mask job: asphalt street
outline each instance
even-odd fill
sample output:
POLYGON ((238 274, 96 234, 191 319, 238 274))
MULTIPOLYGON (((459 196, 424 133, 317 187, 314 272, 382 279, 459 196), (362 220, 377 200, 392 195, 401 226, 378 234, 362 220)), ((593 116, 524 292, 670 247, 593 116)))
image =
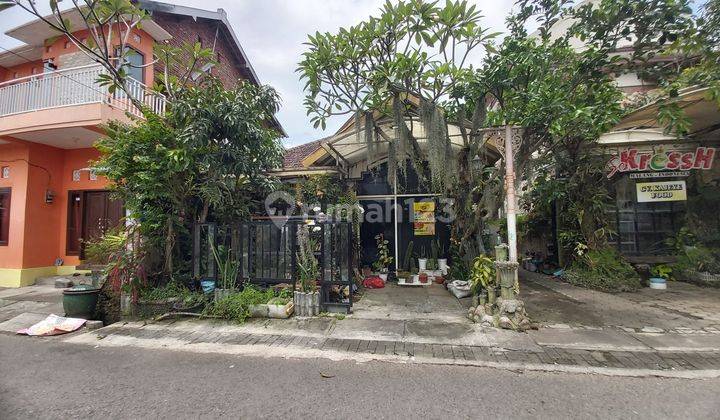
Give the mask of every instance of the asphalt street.
POLYGON ((384 362, 358 363, 313 359, 253 358, 230 355, 142 349, 130 347, 97 347, 63 343, 58 340, 0 335, 0 419, 84 418, 173 418, 429 418, 718 418, 720 411, 720 380, 694 380, 606 377, 602 376, 509 371, 471 367, 398 364, 384 362))

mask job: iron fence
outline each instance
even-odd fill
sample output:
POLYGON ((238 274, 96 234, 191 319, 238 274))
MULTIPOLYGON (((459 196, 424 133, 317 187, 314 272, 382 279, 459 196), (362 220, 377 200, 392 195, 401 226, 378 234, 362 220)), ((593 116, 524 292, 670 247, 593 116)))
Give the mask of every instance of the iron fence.
POLYGON ((349 313, 352 306, 353 280, 353 240, 352 223, 342 220, 322 219, 308 220, 299 218, 283 220, 284 224, 267 217, 268 219, 243 222, 230 226, 220 226, 214 223, 195 224, 193 242, 193 274, 196 280, 212 279, 218 281, 217 255, 221 261, 226 258, 233 258, 238 265, 238 271, 235 286, 240 287, 247 282, 265 287, 280 284, 290 284, 295 288, 297 284, 297 234, 300 226, 308 225, 311 237, 317 245, 313 251, 320 268, 319 286, 321 310, 326 312, 334 307, 345 308, 349 313))

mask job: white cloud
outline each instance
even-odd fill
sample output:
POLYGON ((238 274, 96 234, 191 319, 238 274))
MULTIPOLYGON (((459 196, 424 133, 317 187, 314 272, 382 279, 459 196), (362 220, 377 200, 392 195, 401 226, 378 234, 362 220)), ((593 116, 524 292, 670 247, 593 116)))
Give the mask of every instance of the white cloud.
MULTIPOLYGON (((342 116, 329 121, 326 131, 313 129, 302 103, 304 94, 295 69, 304 49, 303 45, 309 33, 335 31, 339 28, 356 24, 371 15, 376 15, 385 0, 192 0, 164 0, 173 3, 210 10, 221 8, 226 11, 230 22, 259 77, 262 82, 274 86, 282 95, 283 105, 278 118, 290 136, 285 142, 289 147, 330 135, 345 121, 342 116)), ((484 16, 483 23, 494 31, 505 31, 504 20, 514 0, 474 0, 484 16)), ((28 20, 29 16, 18 10, 11 10, 0 13, 0 31, 5 31, 28 20)), ((6 48, 17 46, 17 42, 0 35, 0 45, 6 48)))

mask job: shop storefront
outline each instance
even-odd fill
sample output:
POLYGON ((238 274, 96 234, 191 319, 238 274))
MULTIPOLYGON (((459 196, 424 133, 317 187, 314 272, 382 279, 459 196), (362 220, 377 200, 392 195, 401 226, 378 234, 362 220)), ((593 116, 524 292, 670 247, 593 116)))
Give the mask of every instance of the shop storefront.
MULTIPOLYGON (((711 144, 655 142, 648 144, 611 148, 608 152, 611 156, 606 167, 607 177, 613 181, 611 192, 613 200, 606 210, 614 232, 611 236, 611 241, 621 253, 628 256, 643 257, 668 255, 673 253, 674 239, 686 224, 689 208, 703 193, 704 186, 719 184, 720 174, 716 162, 716 148, 711 144)), ((717 218, 716 214, 707 216, 717 218)))

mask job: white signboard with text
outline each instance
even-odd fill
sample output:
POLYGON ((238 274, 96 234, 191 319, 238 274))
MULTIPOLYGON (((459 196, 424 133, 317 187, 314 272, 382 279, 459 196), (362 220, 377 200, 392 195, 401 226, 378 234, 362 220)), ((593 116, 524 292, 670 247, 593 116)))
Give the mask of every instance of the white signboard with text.
POLYGON ((684 180, 680 180, 676 181, 653 182, 645 183, 636 183, 637 197, 637 201, 641 203, 646 202, 683 201, 687 200, 687 195, 686 184, 684 180))

